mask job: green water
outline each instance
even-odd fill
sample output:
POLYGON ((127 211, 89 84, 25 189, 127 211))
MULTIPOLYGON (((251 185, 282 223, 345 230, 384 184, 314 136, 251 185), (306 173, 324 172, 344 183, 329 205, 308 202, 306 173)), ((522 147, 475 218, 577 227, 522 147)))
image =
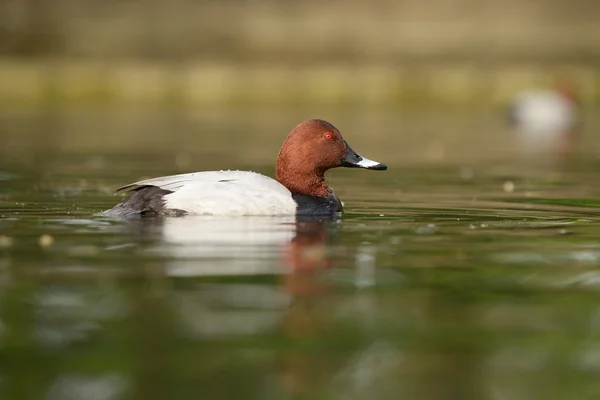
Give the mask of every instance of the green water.
POLYGON ((596 399, 600 394, 600 216, 600 193, 592 125, 587 127, 586 142, 571 161, 526 160, 515 152, 511 137, 493 116, 426 116, 333 114, 324 117, 338 126, 356 152, 390 165, 389 171, 334 170, 327 176, 347 209, 342 221, 302 224, 286 218, 229 218, 195 217, 127 223, 94 216, 118 201, 111 190, 140 178, 202 169, 250 169, 273 175, 272 161, 286 132, 304 117, 302 111, 271 118, 267 113, 216 113, 192 114, 151 110, 57 112, 16 110, 1 116, 0 217, 0 399, 171 399, 204 398, 285 399, 596 399))

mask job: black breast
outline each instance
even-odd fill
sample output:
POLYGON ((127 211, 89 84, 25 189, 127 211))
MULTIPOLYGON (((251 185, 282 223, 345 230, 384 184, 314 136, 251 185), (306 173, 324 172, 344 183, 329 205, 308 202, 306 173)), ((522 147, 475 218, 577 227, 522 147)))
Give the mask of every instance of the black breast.
POLYGON ((332 191, 328 197, 321 197, 299 194, 291 194, 298 206, 297 215, 332 215, 342 211, 342 205, 338 197, 333 192, 332 191))

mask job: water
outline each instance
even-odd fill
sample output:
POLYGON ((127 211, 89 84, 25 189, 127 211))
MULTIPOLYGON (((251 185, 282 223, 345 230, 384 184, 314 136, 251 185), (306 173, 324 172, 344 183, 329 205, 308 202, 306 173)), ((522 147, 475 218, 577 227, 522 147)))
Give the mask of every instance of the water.
POLYGON ((391 165, 387 172, 338 170, 329 172, 329 181, 347 207, 343 221, 300 223, 288 218, 187 218, 127 223, 95 216, 115 203, 114 188, 143 177, 203 169, 246 168, 273 175, 272 160, 288 128, 302 118, 302 112, 283 114, 274 119, 265 114, 239 112, 234 119, 216 111, 198 115, 175 112, 116 111, 35 112, 20 110, 2 115, 0 178, 0 397, 20 399, 310 398, 337 399, 586 399, 600 396, 600 272, 600 193, 593 140, 571 162, 526 161, 514 153, 510 137, 492 116, 441 116, 435 121, 424 116, 334 114, 327 118, 340 127, 355 151, 391 165))

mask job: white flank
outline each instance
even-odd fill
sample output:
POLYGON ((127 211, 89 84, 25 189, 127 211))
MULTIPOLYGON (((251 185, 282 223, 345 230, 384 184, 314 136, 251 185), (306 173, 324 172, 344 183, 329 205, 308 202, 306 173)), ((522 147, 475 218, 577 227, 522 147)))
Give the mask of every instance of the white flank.
POLYGON ((577 109, 575 104, 571 101, 553 92, 536 92, 534 93, 527 93, 520 96, 516 103, 515 116, 517 122, 523 134, 535 136, 548 137, 564 134, 567 131, 575 126, 577 119, 577 109))
POLYGON ((296 214, 297 204, 293 199, 290 191, 274 179, 257 173, 246 171, 208 171, 162 177, 141 181, 131 185, 132 187, 147 185, 157 186, 175 192, 165 196, 166 208, 184 210, 193 215, 236 215, 240 216, 263 215, 292 215, 296 214))

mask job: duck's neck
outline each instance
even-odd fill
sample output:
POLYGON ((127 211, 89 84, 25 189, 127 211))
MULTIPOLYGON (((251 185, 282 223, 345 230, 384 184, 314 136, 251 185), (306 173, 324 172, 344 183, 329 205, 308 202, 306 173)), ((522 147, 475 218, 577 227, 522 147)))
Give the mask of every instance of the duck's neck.
POLYGON ((278 163, 276 170, 276 177, 279 182, 293 193, 319 197, 329 197, 330 191, 325 181, 324 172, 316 171, 301 170, 287 167, 278 163))

